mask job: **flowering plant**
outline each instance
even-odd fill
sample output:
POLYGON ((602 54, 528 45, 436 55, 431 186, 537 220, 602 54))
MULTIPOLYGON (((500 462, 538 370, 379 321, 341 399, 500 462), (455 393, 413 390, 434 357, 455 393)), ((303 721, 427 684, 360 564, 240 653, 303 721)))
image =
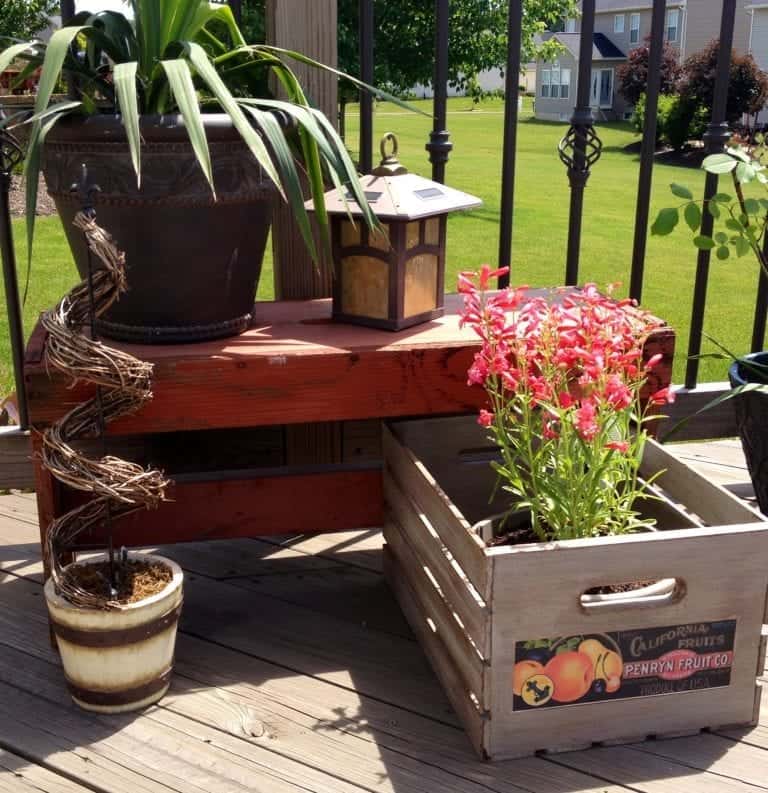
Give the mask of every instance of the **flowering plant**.
POLYGON ((660 354, 643 363, 643 344, 649 335, 660 323, 628 300, 617 301, 602 295, 592 283, 551 303, 542 297, 526 298, 526 287, 488 293, 490 279, 508 271, 504 268, 493 272, 486 264, 479 273, 461 273, 458 286, 465 299, 461 322, 473 329, 483 341, 468 372, 469 383, 485 386, 491 410, 481 409, 478 422, 489 429, 500 450, 502 460, 492 463, 502 487, 512 495, 512 510, 530 510, 532 532, 541 541, 633 532, 651 523, 638 513, 634 502, 647 490, 638 473, 647 432, 644 425, 651 418, 648 407, 671 401, 669 388, 656 392, 643 407, 639 396, 650 370, 660 362, 660 354))

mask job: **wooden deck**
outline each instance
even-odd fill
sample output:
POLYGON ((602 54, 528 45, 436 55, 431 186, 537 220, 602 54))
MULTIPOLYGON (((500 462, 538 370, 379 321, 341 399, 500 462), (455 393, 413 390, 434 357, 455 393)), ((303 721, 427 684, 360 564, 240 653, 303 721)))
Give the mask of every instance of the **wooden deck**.
MULTIPOLYGON (((57 657, 50 648, 43 597, 34 496, 18 494, 0 497, 0 791, 134 793, 228 793, 232 791, 339 793, 386 790, 395 793, 620 793, 727 793, 768 790, 768 694, 764 692, 761 724, 756 728, 489 764, 476 761, 446 699, 381 578, 381 536, 378 531, 184 544, 161 549, 180 562, 187 572, 186 598, 172 691, 160 704, 138 715, 103 717, 84 714, 69 703, 57 657)), ((713 445, 691 444, 678 452, 745 497, 749 491, 740 449, 734 440, 713 445)))

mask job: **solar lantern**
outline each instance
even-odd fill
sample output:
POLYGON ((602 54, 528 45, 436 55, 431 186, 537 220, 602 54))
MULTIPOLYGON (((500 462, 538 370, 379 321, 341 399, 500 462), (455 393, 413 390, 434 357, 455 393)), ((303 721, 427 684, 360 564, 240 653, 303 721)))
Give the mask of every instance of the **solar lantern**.
POLYGON ((381 229, 370 230, 359 219, 363 213, 345 187, 325 194, 327 211, 331 219, 333 257, 336 274, 333 291, 333 319, 340 321, 396 331, 441 317, 445 308, 443 300, 446 253, 446 220, 451 212, 479 207, 482 202, 476 197, 408 172, 397 158, 398 146, 396 137, 389 132, 381 140, 382 163, 370 174, 362 177, 361 181, 367 201, 381 224, 381 229))

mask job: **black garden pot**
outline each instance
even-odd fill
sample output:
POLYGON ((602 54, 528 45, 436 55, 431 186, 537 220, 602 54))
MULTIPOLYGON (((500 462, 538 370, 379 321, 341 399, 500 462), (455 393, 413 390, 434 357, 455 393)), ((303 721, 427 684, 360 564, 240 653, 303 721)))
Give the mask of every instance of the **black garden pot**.
MULTIPOLYGON (((768 392, 747 391, 733 398, 737 426, 739 431, 743 448, 758 504, 762 512, 768 515, 768 392)), ((748 363, 756 363, 768 367, 768 352, 761 352, 745 356, 730 367, 729 377, 732 388, 752 382, 768 384, 768 375, 749 368, 748 363)))
POLYGON ((45 141, 44 174, 64 226, 81 277, 87 275, 87 254, 83 236, 71 224, 81 202, 70 186, 78 180, 83 162, 88 166, 89 180, 101 188, 94 200, 98 223, 110 232, 126 255, 129 291, 99 320, 98 331, 109 338, 140 343, 192 342, 235 335, 248 328, 268 234, 275 191, 226 114, 203 115, 213 167, 216 201, 196 160, 182 119, 178 115, 142 117, 141 185, 138 189, 125 132, 120 119, 112 115, 64 119, 51 130, 45 141))

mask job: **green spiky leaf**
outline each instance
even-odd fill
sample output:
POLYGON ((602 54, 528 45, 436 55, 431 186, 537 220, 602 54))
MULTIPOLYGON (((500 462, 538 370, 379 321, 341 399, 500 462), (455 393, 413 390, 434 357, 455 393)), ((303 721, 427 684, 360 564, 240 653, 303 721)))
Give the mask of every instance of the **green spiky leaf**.
POLYGON ((209 149, 199 106, 192 78, 187 61, 180 59, 173 59, 160 62, 168 77, 168 82, 176 102, 183 117, 194 153, 215 197, 215 190, 209 149))
POLYGON ((114 65, 114 80, 116 95, 129 146, 132 161, 137 179, 137 188, 141 183, 141 137, 139 119, 138 97, 136 83, 138 65, 137 62, 128 62, 114 65))

